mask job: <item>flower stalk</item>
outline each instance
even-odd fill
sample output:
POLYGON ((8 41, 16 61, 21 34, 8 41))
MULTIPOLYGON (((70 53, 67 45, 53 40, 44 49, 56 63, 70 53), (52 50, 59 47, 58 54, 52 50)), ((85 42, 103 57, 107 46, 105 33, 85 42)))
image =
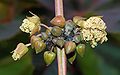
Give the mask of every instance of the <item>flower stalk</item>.
MULTIPOLYGON (((58 75, 66 75, 67 70, 66 65, 66 57, 64 47, 61 51, 58 47, 57 49, 57 53, 58 67, 58 75)), ((55 0, 55 16, 62 16, 64 19, 63 8, 63 0, 55 0)))
POLYGON ((59 16, 64 16, 63 13, 63 0, 55 0, 55 15, 57 16, 61 15, 59 16))
POLYGON ((57 54, 58 66, 58 75, 66 75, 66 69, 67 71, 66 66, 66 57, 64 47, 61 51, 58 47, 57 49, 57 54))

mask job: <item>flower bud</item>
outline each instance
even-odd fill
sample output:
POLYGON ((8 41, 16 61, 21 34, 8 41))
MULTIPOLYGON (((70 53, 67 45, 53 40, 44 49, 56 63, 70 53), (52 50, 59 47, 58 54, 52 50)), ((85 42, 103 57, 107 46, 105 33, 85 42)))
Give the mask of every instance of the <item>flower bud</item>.
POLYGON ((70 62, 70 64, 74 64, 73 63, 76 57, 76 53, 75 52, 74 56, 73 56, 67 60, 70 62))
POLYGON ((45 32, 43 32, 41 33, 41 37, 43 40, 47 40, 48 36, 45 32))
POLYGON ((36 41, 34 45, 36 53, 37 54, 42 51, 46 48, 46 44, 42 41, 36 41))
POLYGON ((58 46, 62 48, 64 44, 65 40, 64 42, 64 39, 58 39, 56 43, 57 43, 58 46))
POLYGON ((57 43, 58 38, 53 38, 52 41, 55 46, 57 43))
POLYGON ((85 18, 79 16, 75 16, 74 18, 73 16, 73 22, 78 25, 78 26, 83 27, 83 24, 85 24, 85 18))
POLYGON ((54 17, 50 22, 52 22, 50 23, 56 26, 63 27, 64 27, 65 23, 65 18, 62 16, 58 16, 54 17))
POLYGON ((52 35, 56 36, 60 36, 62 33, 62 29, 60 27, 56 26, 54 26, 51 31, 52 35))
POLYGON ((36 26, 31 30, 30 35, 31 36, 40 31, 41 29, 41 27, 37 25, 38 26, 36 26))
POLYGON ((77 53, 82 57, 84 56, 85 50, 85 44, 79 44, 76 48, 77 53))
POLYGON ((65 29, 65 33, 64 34, 68 36, 72 31, 75 27, 75 24, 71 21, 73 20, 68 20, 67 22, 66 20, 65 29))
POLYGON ((67 41, 65 44, 64 49, 65 47, 66 54, 68 54, 74 51, 76 47, 76 44, 75 43, 71 41, 67 41))
POLYGON ((78 43, 83 40, 83 38, 81 34, 80 35, 76 35, 73 37, 73 41, 75 41, 75 43, 78 43))
POLYGON ((44 51, 44 60, 47 65, 47 66, 51 64, 55 58, 56 56, 56 54, 55 53, 50 51, 46 51, 45 53, 44 51))
POLYGON ((41 41, 41 38, 37 36, 33 35, 31 38, 30 43, 31 41, 31 46, 33 49, 36 41, 41 41))
POLYGON ((46 29, 45 33, 48 35, 52 34, 51 33, 51 30, 50 29, 46 29))
POLYGON ((57 53, 57 47, 54 47, 54 51, 53 49, 54 53, 57 53))
POLYGON ((16 48, 13 52, 13 53, 12 57, 15 61, 19 59, 28 52, 28 50, 27 45, 26 47, 23 43, 19 43, 16 48))

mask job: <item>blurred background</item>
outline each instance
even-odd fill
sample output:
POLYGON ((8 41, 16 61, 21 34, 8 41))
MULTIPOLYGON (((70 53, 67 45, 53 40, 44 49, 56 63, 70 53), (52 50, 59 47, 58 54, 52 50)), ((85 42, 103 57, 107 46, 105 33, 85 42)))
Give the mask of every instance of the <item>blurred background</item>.
MULTIPOLYGON (((19 26, 21 25, 22 21, 26 16, 30 16, 30 13, 27 11, 30 11, 36 14, 40 17, 42 22, 48 25, 50 25, 49 21, 54 17, 54 0, 0 0, 0 75, 57 75, 57 61, 53 62, 50 66, 46 67, 44 62, 43 59, 43 53, 39 53, 38 55, 35 55, 35 52, 30 48, 29 52, 20 60, 15 62, 11 57, 12 54, 10 52, 14 50, 19 42, 28 43, 29 41, 29 35, 20 31, 19 26)), ((68 70, 67 75, 120 75, 120 0, 63 0, 64 2, 64 11, 66 19, 72 19, 72 17, 77 15, 85 17, 89 17, 94 15, 98 15, 103 16, 103 20, 106 22, 108 35, 107 36, 109 40, 105 43, 101 45, 100 44, 94 49, 92 49, 88 44, 87 46, 85 56, 82 58, 78 55, 73 65, 70 65, 70 63, 67 63, 68 67, 67 65, 68 70)))

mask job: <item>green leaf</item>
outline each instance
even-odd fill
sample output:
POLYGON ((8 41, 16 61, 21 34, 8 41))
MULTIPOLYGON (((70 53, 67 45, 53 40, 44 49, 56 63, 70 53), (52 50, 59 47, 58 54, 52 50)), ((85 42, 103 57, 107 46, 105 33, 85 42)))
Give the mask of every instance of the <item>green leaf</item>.
POLYGON ((31 59, 29 55, 28 54, 20 60, 19 61, 15 61, 10 57, 12 56, 7 57, 2 60, 0 60, 0 75, 32 75, 33 69, 33 67, 31 63, 31 59), (29 68, 29 69, 28 70, 28 68, 29 68))
POLYGON ((77 58, 77 64, 82 71, 83 75, 100 75, 99 66, 98 68, 98 63, 96 55, 92 49, 88 44, 86 47, 86 52, 84 57, 82 59, 79 55, 77 58))

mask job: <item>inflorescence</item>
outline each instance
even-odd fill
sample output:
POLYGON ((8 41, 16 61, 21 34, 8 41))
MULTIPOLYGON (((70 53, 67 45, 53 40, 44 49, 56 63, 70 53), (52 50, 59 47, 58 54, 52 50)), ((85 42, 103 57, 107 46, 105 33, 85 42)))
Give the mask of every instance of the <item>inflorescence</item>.
POLYGON ((106 30, 106 26, 104 21, 101 18, 103 17, 99 16, 93 16, 87 19, 83 18, 79 16, 77 16, 73 17, 73 20, 69 20, 65 21, 64 17, 60 16, 57 16, 51 20, 52 27, 49 27, 44 24, 42 24, 39 17, 31 12, 30 12, 32 15, 32 17, 26 17, 23 21, 22 25, 20 27, 21 31, 25 32, 30 34, 31 41, 30 39, 30 44, 26 44, 20 43, 18 44, 16 49, 13 52, 12 58, 15 60, 17 60, 19 59, 28 52, 28 46, 32 45, 31 46, 34 50, 35 48, 36 54, 41 52, 44 51, 44 59, 47 65, 49 65, 52 63, 56 56, 56 51, 58 48, 61 49, 65 48, 64 49, 66 53, 66 55, 68 55, 72 54, 72 56, 70 57, 68 57, 68 61, 72 64, 72 63, 75 59, 76 55, 76 51, 82 58, 84 56, 85 48, 85 43, 90 43, 91 47, 93 48, 99 44, 97 43, 101 43, 102 44, 103 42, 108 40, 106 36, 107 36, 106 30), (41 27, 45 27, 46 29, 46 31, 45 32, 41 32, 41 27))

